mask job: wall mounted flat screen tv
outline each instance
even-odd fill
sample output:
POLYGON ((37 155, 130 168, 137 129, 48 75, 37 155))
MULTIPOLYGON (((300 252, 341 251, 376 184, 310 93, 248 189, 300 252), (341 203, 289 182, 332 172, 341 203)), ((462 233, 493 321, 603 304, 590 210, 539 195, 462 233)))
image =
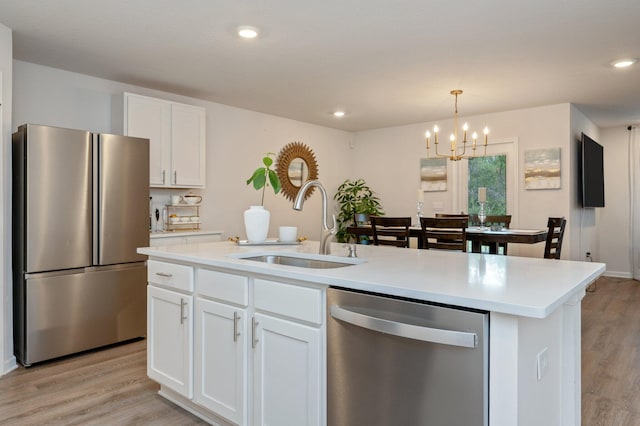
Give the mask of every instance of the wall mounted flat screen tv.
POLYGON ((604 177, 603 154, 603 146, 599 144, 588 136, 582 133, 580 155, 580 178, 581 186, 580 190, 582 197, 582 208, 590 208, 605 207, 604 194, 604 177))

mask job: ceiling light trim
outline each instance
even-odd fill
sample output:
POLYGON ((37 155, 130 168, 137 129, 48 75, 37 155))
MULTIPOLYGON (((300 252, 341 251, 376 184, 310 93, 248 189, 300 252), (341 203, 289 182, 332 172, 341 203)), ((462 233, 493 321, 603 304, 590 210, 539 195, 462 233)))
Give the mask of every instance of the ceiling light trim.
POLYGON ((257 38, 259 34, 259 31, 257 27, 243 25, 237 28, 237 32, 238 36, 244 39, 251 40, 257 38))

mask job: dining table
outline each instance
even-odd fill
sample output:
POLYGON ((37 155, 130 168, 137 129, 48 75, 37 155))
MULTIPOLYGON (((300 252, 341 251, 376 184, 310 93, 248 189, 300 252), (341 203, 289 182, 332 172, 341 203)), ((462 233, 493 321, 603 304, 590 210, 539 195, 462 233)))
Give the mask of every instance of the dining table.
MULTIPOLYGON (((466 228, 466 240, 471 242, 471 251, 475 253, 481 253, 483 246, 489 246, 489 254, 497 254, 497 243, 507 243, 534 244, 546 241, 547 229, 525 229, 509 228, 493 229, 489 227, 472 226, 466 228)), ((362 225, 358 226, 350 226, 346 229, 348 233, 356 236, 373 236, 373 231, 371 225, 362 225)), ((424 242, 422 236, 422 228, 415 226, 409 227, 410 238, 417 238, 417 247, 420 249, 424 248, 424 242)))

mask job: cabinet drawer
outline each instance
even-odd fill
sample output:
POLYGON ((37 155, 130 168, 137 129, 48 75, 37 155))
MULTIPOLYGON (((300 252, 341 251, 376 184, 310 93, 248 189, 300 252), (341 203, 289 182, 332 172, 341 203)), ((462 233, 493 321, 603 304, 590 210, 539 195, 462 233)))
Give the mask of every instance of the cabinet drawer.
POLYGON ((194 275, 193 268, 188 266, 169 263, 159 261, 149 260, 147 264, 148 270, 148 279, 149 283, 157 284, 189 292, 193 292, 194 288, 194 275))
POLYGON ((322 302, 322 290, 318 289, 282 283, 260 279, 256 279, 254 283, 254 301, 256 309, 306 321, 317 324, 322 324, 323 315, 322 302))
POLYGON ((202 295, 243 306, 248 306, 248 277, 232 274, 202 269, 198 269, 197 273, 198 281, 198 287, 197 292, 202 295))

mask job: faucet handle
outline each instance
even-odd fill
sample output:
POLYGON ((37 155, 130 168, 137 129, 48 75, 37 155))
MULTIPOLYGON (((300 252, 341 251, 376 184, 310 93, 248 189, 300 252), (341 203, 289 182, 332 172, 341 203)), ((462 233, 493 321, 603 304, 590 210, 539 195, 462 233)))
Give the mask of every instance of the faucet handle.
POLYGON ((342 246, 348 249, 348 257, 351 258, 357 258, 356 248, 356 244, 346 244, 342 246))

